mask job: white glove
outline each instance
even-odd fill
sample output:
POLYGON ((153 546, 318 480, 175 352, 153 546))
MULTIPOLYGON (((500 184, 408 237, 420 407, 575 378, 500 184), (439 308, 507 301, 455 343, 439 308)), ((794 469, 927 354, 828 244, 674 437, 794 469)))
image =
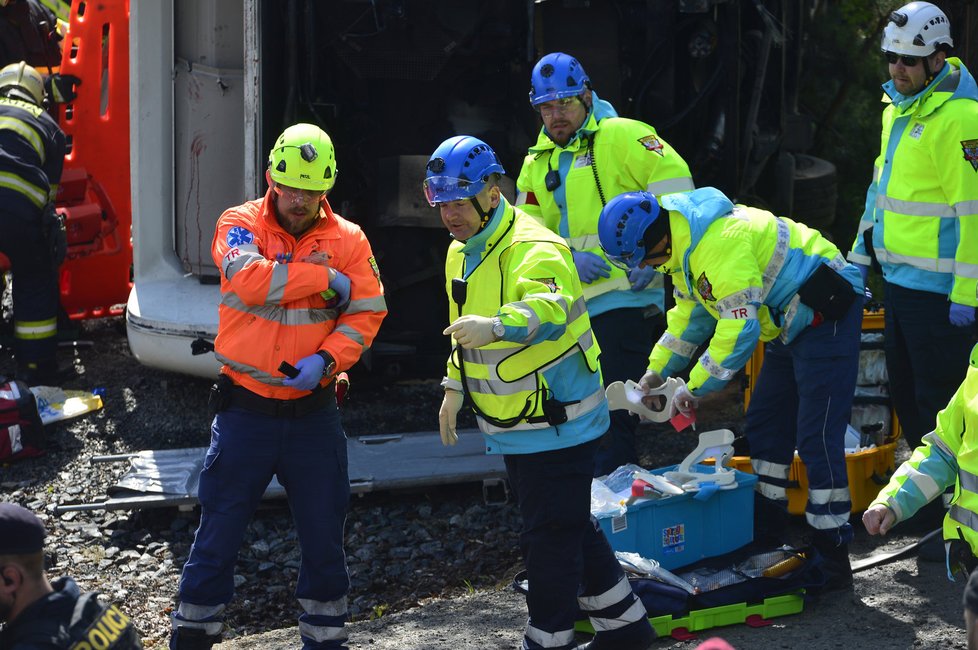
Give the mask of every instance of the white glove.
POLYGON ((452 446, 456 444, 458 440, 456 429, 457 415, 463 404, 463 394, 459 391, 449 389, 445 389, 444 396, 439 412, 439 422, 441 439, 444 446, 452 446))
POLYGON ((479 348, 494 342, 498 340, 493 332, 493 323, 491 318, 477 315, 463 315, 457 319, 442 332, 446 335, 453 335, 458 344, 467 349, 479 348))
POLYGON ((689 390, 687 386, 683 385, 675 392, 671 405, 674 411, 677 411, 688 417, 698 404, 698 399, 689 390))
MULTIPOLYGON (((659 373, 651 370, 648 370, 639 381, 639 385, 646 394, 651 390, 661 387, 665 382, 659 373)), ((642 400, 643 405, 647 408, 657 411, 662 411, 665 406, 665 399, 662 395, 646 396, 642 400)))

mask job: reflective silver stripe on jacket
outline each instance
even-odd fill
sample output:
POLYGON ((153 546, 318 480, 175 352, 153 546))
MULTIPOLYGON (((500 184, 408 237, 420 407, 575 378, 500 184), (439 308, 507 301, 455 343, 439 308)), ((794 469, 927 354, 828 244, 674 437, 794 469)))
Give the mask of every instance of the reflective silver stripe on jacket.
POLYGON ((226 278, 230 280, 236 273, 245 268, 252 263, 266 260, 255 244, 245 244, 229 250, 225 255, 222 261, 222 272, 226 278), (229 257, 236 249, 236 255, 229 257))
POLYGON ((657 345, 669 350, 678 355, 688 358, 692 358, 696 351, 698 346, 693 343, 682 340, 670 333, 666 332, 657 340, 657 345))
POLYGON ((941 203, 895 199, 884 194, 877 194, 876 201, 876 206, 887 211, 909 216, 948 218, 953 218, 957 216, 955 208, 945 203, 941 203))
POLYGON ((763 302, 767 297, 773 287, 775 281, 782 269, 786 261, 790 244, 790 227, 782 220, 776 217, 777 236, 774 250, 762 274, 762 287, 760 295, 760 301, 763 302))
POLYGON ((271 386, 283 386, 284 376, 274 376, 253 366, 238 362, 227 357, 215 351, 215 358, 220 362, 236 372, 246 375, 263 384, 271 386))
POLYGON ((272 274, 269 284, 266 302, 276 303, 281 302, 284 298, 285 289, 288 281, 288 276, 289 270, 287 264, 280 264, 276 263, 273 267, 272 274))
POLYGON ((930 258, 898 254, 893 253, 882 247, 875 248, 877 258, 880 263, 902 264, 910 266, 920 270, 941 273, 953 273, 955 268, 955 262, 954 258, 930 258))
POLYGON ((668 179, 652 182, 648 184, 646 190, 656 196, 689 191, 695 189, 692 179, 687 177, 677 177, 679 178, 668 179))
POLYGON ((745 319, 757 319, 757 306, 761 301, 761 289, 754 287, 749 287, 717 301, 716 308, 721 318, 746 320, 745 319))
MULTIPOLYGON (((337 309, 319 308, 290 309, 273 304, 251 305, 245 304, 235 292, 230 291, 222 294, 221 305, 245 313, 253 315, 266 321, 277 323, 287 326, 297 326, 322 323, 336 320, 340 313, 337 309)), ((362 342, 362 335, 359 341, 362 342)))
POLYGON ((709 352, 704 352, 701 356, 698 363, 713 377, 721 381, 728 381, 735 375, 737 371, 726 368, 722 366, 712 358, 709 352))
POLYGON ((973 532, 978 533, 978 515, 972 511, 968 510, 957 504, 950 506, 949 514, 952 520, 972 530, 973 532))
POLYGON ((959 467, 958 476, 962 489, 964 489, 974 493, 978 493, 978 476, 959 467))
MULTIPOLYGON (((603 386, 576 404, 566 405, 565 410, 568 421, 574 420, 588 413, 602 403, 605 398, 603 386)), ((490 434, 508 431, 539 429, 547 428, 553 426, 546 422, 532 423, 523 421, 510 428, 503 428, 494 426, 477 416, 477 420, 480 428, 485 434, 490 434)))

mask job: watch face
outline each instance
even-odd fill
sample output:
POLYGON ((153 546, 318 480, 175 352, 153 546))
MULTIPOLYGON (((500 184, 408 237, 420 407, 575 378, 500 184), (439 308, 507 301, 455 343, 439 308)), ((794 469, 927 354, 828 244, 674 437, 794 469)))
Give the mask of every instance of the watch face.
POLYGON ((501 322, 497 321, 493 324, 492 330, 494 335, 498 337, 502 337, 505 333, 505 326, 501 322))

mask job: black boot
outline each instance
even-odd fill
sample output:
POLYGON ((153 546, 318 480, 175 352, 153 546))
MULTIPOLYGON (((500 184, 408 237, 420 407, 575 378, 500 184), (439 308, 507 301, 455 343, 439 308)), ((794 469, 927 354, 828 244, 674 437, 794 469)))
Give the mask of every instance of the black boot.
POLYGON ((789 543, 788 534, 790 523, 790 515, 787 509, 787 501, 776 501, 754 492, 754 541, 757 547, 763 549, 773 549, 789 543))
POLYGON ((171 637, 169 646, 170 650, 210 650, 213 645, 221 642, 221 634, 209 635, 202 629, 181 626, 173 630, 171 637))
POLYGON ((822 563, 821 567, 826 579, 825 583, 816 591, 820 593, 835 591, 852 590, 853 580, 848 548, 848 543, 838 543, 840 537, 836 530, 831 531, 816 531, 812 544, 822 557, 822 563))

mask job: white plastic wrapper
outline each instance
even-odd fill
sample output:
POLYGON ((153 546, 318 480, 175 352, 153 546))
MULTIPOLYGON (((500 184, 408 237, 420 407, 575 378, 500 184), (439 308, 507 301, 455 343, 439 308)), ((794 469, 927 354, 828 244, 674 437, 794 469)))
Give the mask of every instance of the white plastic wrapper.
POLYGON ((593 516, 620 516, 625 514, 626 510, 626 500, 628 495, 623 496, 613 491, 604 483, 597 479, 592 479, 591 490, 590 509, 593 516))
POLYGON ((857 378, 857 384, 861 386, 884 385, 888 383, 888 378, 885 361, 885 355, 882 349, 860 350, 860 357, 859 368, 857 378))

